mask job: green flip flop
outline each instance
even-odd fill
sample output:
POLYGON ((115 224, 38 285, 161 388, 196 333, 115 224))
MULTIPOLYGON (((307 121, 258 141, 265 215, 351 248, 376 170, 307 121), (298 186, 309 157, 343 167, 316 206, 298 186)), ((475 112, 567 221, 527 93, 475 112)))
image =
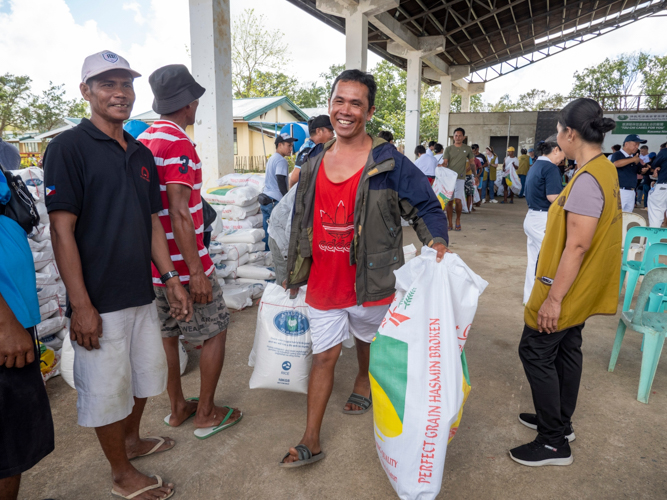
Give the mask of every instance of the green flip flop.
MULTIPOLYGON (((165 417, 164 420, 164 424, 170 427, 173 427, 169 424, 170 416, 171 418, 171 413, 165 417)), ((186 401, 199 401, 199 397, 193 397, 191 398, 187 398, 186 401)), ((196 410, 190 415, 189 415, 187 419, 191 418, 196 415, 196 410)))
POLYGON ((227 414, 220 424, 216 426, 204 428, 196 429, 194 432, 195 437, 199 439, 205 439, 234 425, 241 421, 243 417, 242 411, 238 419, 230 423, 227 423, 228 420, 233 413, 234 409, 229 406, 223 406, 223 408, 227 408, 229 410, 227 414))

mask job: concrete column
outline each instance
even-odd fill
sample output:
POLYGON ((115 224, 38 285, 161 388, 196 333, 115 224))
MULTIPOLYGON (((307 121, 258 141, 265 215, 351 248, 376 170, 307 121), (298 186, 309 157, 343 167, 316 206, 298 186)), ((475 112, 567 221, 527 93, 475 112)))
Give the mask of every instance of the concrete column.
POLYGON ((421 61, 421 51, 407 51, 407 81, 406 104, 405 133, 405 155, 412 160, 414 157, 414 151, 419 142, 420 118, 421 78, 422 74, 421 61))
POLYGON ((194 129, 198 153, 202 162, 203 187, 212 187, 217 179, 223 175, 234 172, 232 86, 230 11, 230 0, 189 0, 192 73, 196 81, 206 89, 206 93, 200 98, 194 129))
POLYGON ((346 58, 345 69, 356 69, 367 72, 368 20, 367 16, 361 11, 356 11, 346 18, 346 58))
POLYGON ((461 94, 461 112, 470 112, 470 102, 471 94, 469 90, 462 90, 460 96, 461 94))
POLYGON ((451 75, 440 76, 441 86, 440 106, 438 132, 438 142, 445 147, 448 145, 449 114, 450 112, 452 88, 451 87, 451 75))

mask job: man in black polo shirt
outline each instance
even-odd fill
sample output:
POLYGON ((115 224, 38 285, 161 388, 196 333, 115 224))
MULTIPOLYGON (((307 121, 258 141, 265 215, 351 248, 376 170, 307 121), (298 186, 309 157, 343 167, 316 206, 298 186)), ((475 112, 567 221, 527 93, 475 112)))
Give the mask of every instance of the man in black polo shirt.
POLYGON ((105 51, 85 58, 80 89, 91 108, 91 119, 60 135, 49 144, 44 159, 46 202, 51 224, 51 236, 57 264, 68 293, 67 313, 75 353, 74 370, 79 425, 94 428, 112 470, 113 494, 125 497, 138 493, 137 499, 169 498, 173 493, 173 484, 163 484, 160 476, 150 477, 140 473, 128 461, 133 458, 171 449, 176 444, 169 438, 139 438, 139 425, 147 397, 157 396, 166 389, 167 366, 154 299, 151 262, 158 268, 165 284, 173 318, 189 320, 192 314, 192 302, 173 267, 164 230, 157 214, 162 208, 158 175, 152 152, 122 129, 123 122, 130 116, 134 101, 133 79, 139 76, 121 56, 105 51))
POLYGON ((657 175, 657 180, 653 191, 648 195, 648 205, 649 227, 661 227, 667 211, 667 148, 662 148, 652 162, 652 166, 654 170, 654 175, 657 175))
POLYGON ((616 166, 619 180, 622 208, 622 212, 633 212, 635 206, 636 196, 635 192, 637 185, 637 174, 643 174, 647 172, 649 167, 644 167, 644 163, 639 156, 638 150, 640 145, 648 142, 642 139, 637 135, 633 134, 626 136, 622 149, 616 152, 610 157, 610 161, 616 166))

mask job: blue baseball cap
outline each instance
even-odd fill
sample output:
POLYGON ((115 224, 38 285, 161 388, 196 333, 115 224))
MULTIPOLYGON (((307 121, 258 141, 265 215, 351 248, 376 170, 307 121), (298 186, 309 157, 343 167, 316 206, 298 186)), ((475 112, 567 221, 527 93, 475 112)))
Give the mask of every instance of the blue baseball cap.
POLYGON ((655 158, 657 156, 655 152, 650 152, 652 153, 648 153, 650 154, 648 155, 651 160, 655 158))
POLYGON ((625 137, 624 143, 627 142, 636 142, 642 144, 648 143, 647 142, 647 140, 642 140, 639 136, 635 134, 632 134, 625 137))
POLYGON ((534 149, 533 148, 529 148, 528 151, 529 152, 534 152, 534 149))

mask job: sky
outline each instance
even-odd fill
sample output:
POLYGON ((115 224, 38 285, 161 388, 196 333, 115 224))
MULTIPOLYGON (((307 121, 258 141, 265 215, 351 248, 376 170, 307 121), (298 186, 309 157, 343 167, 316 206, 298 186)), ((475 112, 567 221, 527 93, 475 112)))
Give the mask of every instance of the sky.
MULTIPOLYGON (((149 111, 153 99, 147 78, 156 68, 173 63, 190 64, 188 0, 0 0, 0 72, 27 75, 33 79, 33 92, 40 92, 48 87, 49 83, 64 84, 69 98, 79 97, 81 64, 86 56, 102 50, 111 50, 126 58, 134 69, 144 75, 135 81, 137 97, 133 114, 149 111)), ((643 50, 658 55, 667 55, 667 37, 663 36, 667 19, 663 17, 642 20, 488 83, 483 98, 485 102, 496 102, 501 95, 509 94, 513 99, 535 87, 550 92, 568 93, 572 85, 574 72, 599 63, 607 57, 643 50)), ((279 29, 283 32, 290 52, 291 63, 283 71, 298 78, 301 83, 314 81, 333 64, 343 64, 345 57, 345 39, 343 35, 313 18, 285 0, 231 0, 231 18, 237 18, 245 8, 254 8, 256 12, 265 16, 266 27, 270 30, 279 29)), ((368 64, 369 70, 382 59, 369 51, 368 64)))

